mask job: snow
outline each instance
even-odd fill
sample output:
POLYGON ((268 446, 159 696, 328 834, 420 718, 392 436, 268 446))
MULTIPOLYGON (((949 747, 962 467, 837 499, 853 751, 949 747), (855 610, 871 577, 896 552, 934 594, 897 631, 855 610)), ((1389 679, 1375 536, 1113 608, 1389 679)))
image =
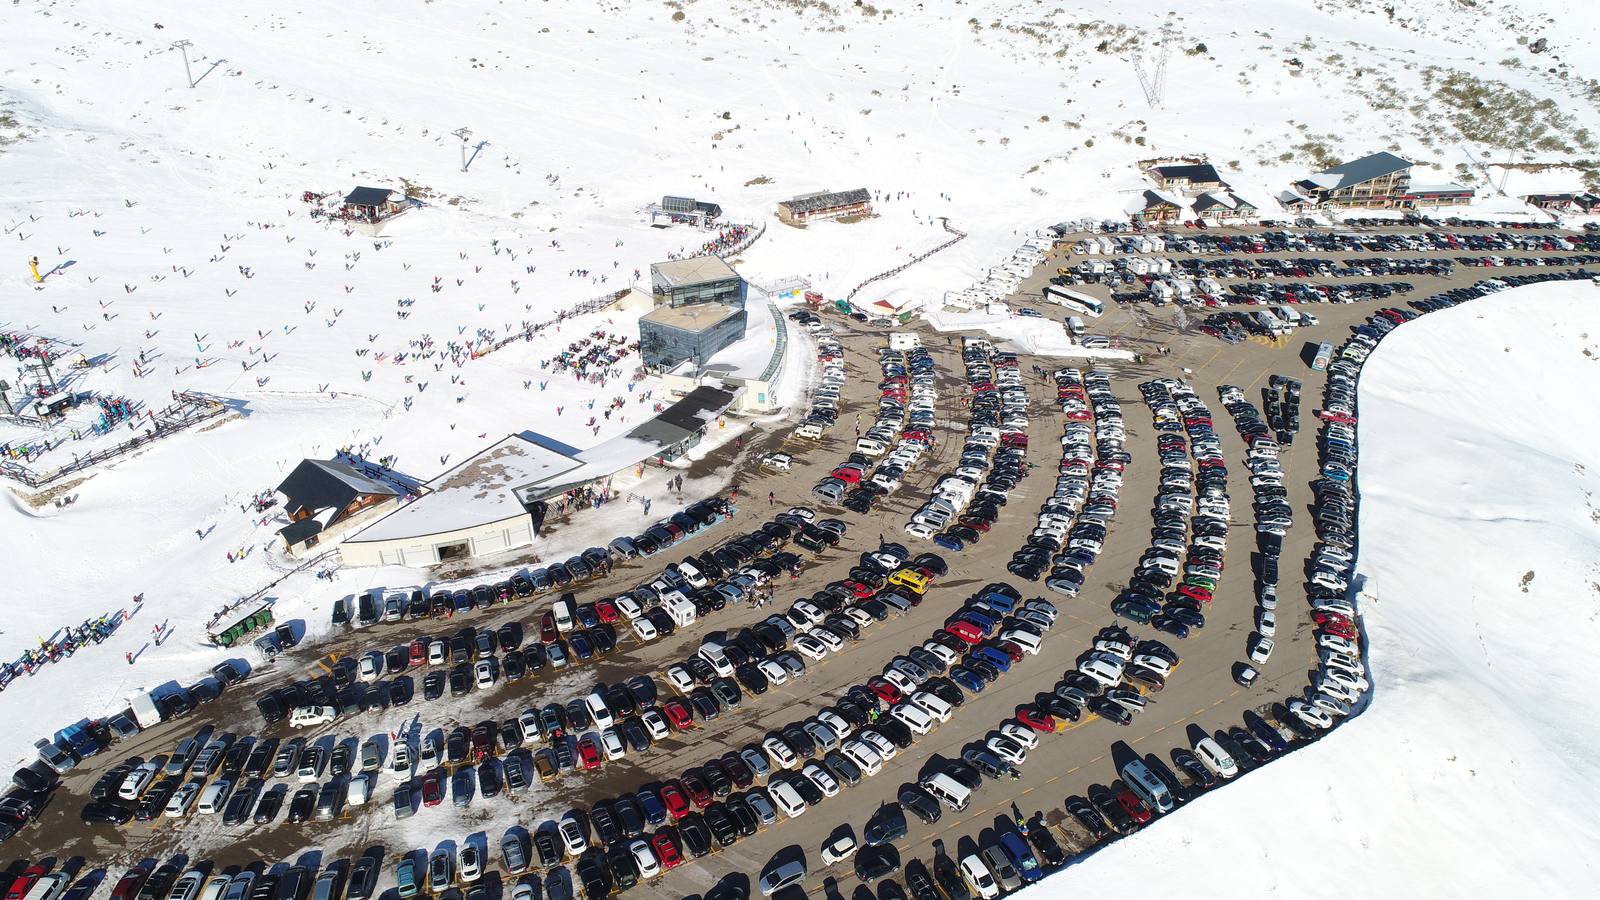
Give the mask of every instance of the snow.
MULTIPOLYGON (((0 523, 9 550, 0 660, 87 618, 139 609, 111 639, 11 684, 0 703, 13 724, 0 756, 18 756, 66 718, 115 711, 131 687, 192 678, 224 655, 203 643, 203 625, 216 609, 269 584, 280 618, 304 617, 315 641, 336 596, 427 577, 408 569, 339 569, 329 582, 289 568, 271 549, 280 521, 240 509, 301 461, 349 450, 416 480, 436 478, 500 436, 531 428, 574 447, 593 448, 636 427, 662 398, 651 379, 627 388, 628 375, 590 382, 539 365, 598 328, 633 338, 640 310, 590 310, 484 355, 489 346, 644 280, 649 264, 702 245, 706 235, 689 227, 650 228, 643 208, 668 193, 720 203, 729 222, 767 223, 765 236, 729 263, 752 280, 804 277, 829 300, 951 238, 940 219, 970 236, 862 295, 929 303, 971 284, 1043 226, 1072 219, 1118 217, 1139 157, 1207 153, 1248 196, 1269 197, 1313 166, 1280 154, 1313 138, 1343 160, 1392 145, 1484 190, 1477 167, 1458 177, 1455 165, 1500 157, 1394 109, 1373 109, 1371 76, 1352 78, 1356 61, 1419 99, 1419 65, 1457 67, 1550 97, 1593 132, 1596 112, 1562 92, 1600 73, 1585 41, 1600 20, 1596 7, 1540 1, 1461 4, 1262 0, 1258 24, 1242 30, 1236 3, 1031 4, 1000 0, 902 9, 763 3, 652 5, 382 3, 239 5, 23 0, 4 6, 6 86, 0 96, 0 233, 12 253, 0 267, 0 330, 54 341, 96 363, 73 386, 159 410, 181 389, 224 397, 236 414, 193 427, 59 488, 62 507, 6 492, 0 523), (1204 41, 1208 53, 1173 53, 1163 109, 1147 109, 1125 50, 1097 51, 1099 42, 1147 31, 1172 8, 1185 46, 1204 41), (373 233, 312 221, 302 191, 343 195, 358 185, 405 189, 422 204, 373 233), (875 194, 873 218, 792 228, 772 219, 774 203, 816 185, 865 186, 875 194), (1552 51, 1534 58, 1515 39, 1543 35, 1552 51), (196 87, 185 82, 178 40, 186 40, 196 87), (37 254, 47 279, 35 285, 24 262, 37 254), (71 693, 71 713, 35 699, 71 693), (600 412, 618 395, 626 404, 607 421, 600 412), (1306 61, 1301 75, 1283 65, 1291 53, 1306 61)), ((615 503, 567 524, 547 547, 588 546, 621 530, 638 509, 615 503)), ((29 465, 46 472, 117 437, 65 441, 29 465)), ((779 393, 796 397, 809 364, 797 354, 779 393)), ((6 424, 0 443, 41 436, 6 424)), ((18 384, 10 357, 0 357, 0 377, 18 384)), ((659 477, 629 487, 658 492, 659 477)), ((1065 351, 1052 334, 1040 352, 1065 351)))
POLYGON ((1319 741, 1192 803, 1139 835, 1119 842, 1047 881, 1039 896, 1138 870, 1141 889, 1153 896, 1217 897, 1258 896, 1343 897, 1353 889, 1372 895, 1459 896, 1465 884, 1481 897, 1588 896, 1600 868, 1600 758, 1600 703, 1589 686, 1600 628, 1593 613, 1600 571, 1600 423, 1583 412, 1600 386, 1600 288, 1581 282, 1558 282, 1507 291, 1409 323, 1385 340, 1366 365, 1360 385, 1360 556, 1357 566, 1373 687, 1369 709, 1319 741))
POLYGON ((526 513, 513 489, 560 476, 580 466, 572 456, 546 448, 520 435, 508 435, 428 485, 430 491, 351 537, 355 541, 379 541, 438 534, 493 523, 526 513))

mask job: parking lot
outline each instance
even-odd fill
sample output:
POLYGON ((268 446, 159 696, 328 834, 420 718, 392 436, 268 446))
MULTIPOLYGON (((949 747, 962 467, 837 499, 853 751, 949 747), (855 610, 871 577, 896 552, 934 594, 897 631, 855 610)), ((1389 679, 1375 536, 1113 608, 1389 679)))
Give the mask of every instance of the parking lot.
MULTIPOLYGON (((654 557, 622 561, 611 574, 572 587, 580 604, 605 599, 656 576, 665 565, 759 527, 791 507, 807 507, 848 527, 838 545, 817 555, 788 545, 803 561, 797 578, 782 573, 770 583, 772 607, 737 602, 647 643, 620 626, 616 650, 601 658, 432 702, 418 696, 405 706, 341 717, 331 724, 303 729, 262 725, 254 700, 292 678, 321 674, 348 657, 454 632, 465 623, 483 629, 518 620, 531 643, 558 591, 491 607, 450 623, 433 620, 372 626, 287 655, 191 716, 140 734, 68 775, 37 823, 12 838, 13 855, 81 857, 106 866, 179 852, 227 866, 276 862, 316 844, 327 858, 362 854, 393 815, 384 778, 373 802, 332 822, 199 827, 169 818, 117 827, 81 825, 77 816, 90 787, 111 765, 130 755, 161 756, 206 725, 241 735, 374 737, 418 717, 420 737, 584 696, 597 680, 610 684, 649 674, 664 697, 673 693, 664 671, 712 637, 756 624, 830 583, 850 578, 861 554, 889 541, 942 556, 950 571, 934 579, 916 607, 863 628, 862 639, 809 664, 805 674, 637 753, 588 771, 563 772, 524 801, 472 797, 475 828, 488 834, 490 863, 498 858, 500 835, 517 824, 532 832, 545 821, 672 777, 711 759, 761 743, 772 728, 814 716, 883 671, 888 660, 925 641, 986 584, 1010 584, 1025 598, 1046 597, 1061 613, 1038 648, 885 765, 884 771, 805 811, 629 890, 629 896, 679 897, 709 890, 727 875, 759 876, 775 861, 805 854, 807 892, 851 893, 859 882, 848 861, 824 868, 818 851, 849 824, 858 838, 874 809, 994 730, 1018 708, 1053 690, 1106 626, 1125 625, 1136 639, 1161 638, 1182 660, 1126 727, 1092 716, 1039 740, 1016 779, 986 780, 963 811, 948 810, 931 826, 911 818, 907 835, 895 842, 901 859, 931 861, 938 841, 955 860, 971 855, 1037 812, 1069 854, 1093 846, 1091 834, 1066 811, 1067 799, 1112 784, 1129 755, 1165 758, 1253 712, 1272 717, 1274 703, 1301 692, 1318 663, 1311 618, 1292 573, 1275 612, 1275 648, 1248 689, 1235 678, 1259 623, 1253 574, 1257 543, 1246 438, 1236 428, 1219 387, 1236 386, 1244 399, 1261 407, 1276 375, 1298 379, 1303 432, 1276 455, 1293 521, 1281 540, 1287 572, 1313 554, 1312 485, 1320 466, 1311 413, 1324 395, 1326 374, 1309 368, 1306 350, 1326 340, 1336 344, 1385 303, 1316 304, 1317 324, 1274 339, 1227 344, 1199 330, 1200 309, 1111 302, 1089 329, 1140 355, 1134 362, 1019 358, 1017 369, 1028 398, 1027 446, 1020 449, 1028 470, 977 542, 954 551, 908 535, 904 527, 958 462, 968 417, 961 338, 913 327, 933 364, 934 440, 890 494, 865 513, 819 505, 812 488, 847 460, 856 443, 855 418, 866 429, 880 408, 880 355, 888 333, 830 313, 821 317, 838 335, 845 375, 836 424, 817 440, 797 437, 787 425, 745 438, 742 457, 728 463, 736 513, 654 557), (1183 383, 1209 411, 1230 497, 1223 571, 1204 610, 1204 624, 1182 638, 1113 614, 1112 605, 1151 548, 1151 499, 1161 494, 1156 429, 1142 386, 1158 378, 1183 383), (1079 595, 1070 598, 1006 570, 1032 529, 1062 457, 1063 416, 1053 373, 1064 366, 1104 371, 1121 409, 1129 455, 1117 509, 1079 595), (786 471, 762 470, 758 462, 772 451, 791 457, 786 471)), ((1058 252, 1025 281, 1018 295, 1057 328, 1069 312, 1036 300, 1057 269, 1083 258, 1058 252)), ((1458 265, 1448 277, 1408 275, 1418 299, 1501 273, 1458 265)), ((407 828, 423 832, 442 811, 423 806, 407 828)), ((387 858, 434 847, 384 846, 387 858)), ((392 864, 377 885, 394 887, 392 864)), ((1083 288, 1110 301, 1104 285, 1083 288)))

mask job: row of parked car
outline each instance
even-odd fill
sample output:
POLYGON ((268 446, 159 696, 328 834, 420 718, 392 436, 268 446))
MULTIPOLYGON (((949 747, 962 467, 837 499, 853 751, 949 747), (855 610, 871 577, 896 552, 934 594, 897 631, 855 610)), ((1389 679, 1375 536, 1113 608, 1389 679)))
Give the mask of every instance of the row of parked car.
POLYGON ((999 301, 1015 293, 1018 287, 1046 257, 1055 246, 1055 235, 1045 229, 1030 235, 1009 257, 990 269, 983 278, 967 288, 947 292, 944 297, 946 305, 959 309, 971 309, 999 301))
MULTIPOLYGON (((962 684, 977 692, 1028 652, 1035 652, 1056 611, 1042 601, 1023 607, 1012 590, 996 602, 1013 611, 1003 642, 974 649, 968 637, 946 630, 886 664, 882 674, 847 690, 842 701, 804 720, 775 728, 761 741, 690 768, 679 777, 650 785, 539 827, 533 839, 541 864, 552 866, 575 859, 575 872, 589 897, 624 888, 719 847, 729 847, 762 828, 799 815, 850 786, 881 771, 894 756, 946 720, 965 699, 962 684)), ((909 785, 900 798, 917 816, 936 822, 943 796, 909 785)), ((869 880, 890 872, 871 853, 857 859, 859 869, 869 880)), ((726 663, 729 646, 717 645, 698 655, 714 671, 726 663)), ((991 775, 1004 774, 1004 763, 986 751, 972 757, 990 769, 991 775)), ((962 620, 968 628, 996 628, 1001 619, 962 620)), ((986 600, 982 609, 999 609, 986 600)), ((819 623, 807 635, 827 626, 819 623)))
POLYGON ((1091 370, 1086 376, 1074 367, 1056 370, 1057 401, 1066 420, 1060 440, 1061 454, 1053 493, 1042 502, 1035 528, 1007 566, 1010 573, 1034 582, 1047 572, 1046 587, 1072 598, 1080 590, 1108 532, 1117 507, 1125 466, 1132 461, 1124 446, 1126 434, 1119 401, 1113 396, 1109 375, 1102 370, 1091 370))
POLYGON ((1159 248, 1141 249, 1138 236, 1110 239, 1119 253, 1167 252, 1204 256, 1248 254, 1310 252, 1379 254, 1390 253, 1452 251, 1462 249, 1514 251, 1545 251, 1600 250, 1600 240, 1593 235, 1564 232, 1545 223, 1538 227, 1542 233, 1514 234, 1508 231, 1466 233, 1449 230, 1460 227, 1496 227, 1485 223, 1455 225, 1446 223, 1446 227, 1429 226, 1427 231, 1354 232, 1316 229, 1301 231, 1267 230, 1252 234, 1221 234, 1167 235, 1159 248))
MULTIPOLYGON (((1219 401, 1233 418, 1234 424, 1247 447, 1245 465, 1249 472, 1253 498, 1252 508, 1258 546, 1254 592, 1257 608, 1255 615, 1256 630, 1247 638, 1246 651, 1249 661, 1236 663, 1233 670, 1233 679, 1243 687, 1253 687, 1259 675, 1257 667, 1267 662, 1274 650, 1278 601, 1279 561, 1283 539, 1292 524, 1294 514, 1288 500, 1280 458, 1281 445, 1255 405, 1247 399, 1242 389, 1233 385, 1219 385, 1219 401)), ((1268 389, 1275 393, 1279 386, 1279 376, 1273 375, 1268 389)))
POLYGON ((1027 474, 1026 456, 1028 417, 1028 398, 1015 354, 997 353, 987 340, 964 337, 962 353, 970 399, 969 425, 956 468, 937 479, 929 498, 912 515, 904 530, 913 537, 930 539, 947 549, 959 551, 981 539, 997 518, 1010 493, 1027 474))
POLYGON ((899 487, 905 477, 931 445, 934 422, 935 370, 933 359, 925 349, 916 348, 908 352, 883 346, 878 353, 881 372, 879 405, 873 424, 857 439, 853 453, 812 488, 812 493, 822 503, 841 506, 864 514, 899 487), (874 468, 872 459, 889 454, 874 468))
POLYGON ((797 437, 812 440, 820 439, 824 433, 836 423, 843 389, 846 383, 846 369, 844 363, 842 346, 832 332, 824 327, 816 332, 817 349, 816 356, 818 369, 816 382, 812 392, 810 409, 795 431, 797 437))
POLYGON ((1154 525, 1149 546, 1139 560, 1126 588, 1112 601, 1115 613, 1182 639, 1205 624, 1204 610, 1211 604, 1224 568, 1230 507, 1225 460, 1208 409, 1188 384, 1175 379, 1158 379, 1139 385, 1158 432, 1157 447, 1162 466, 1152 512, 1154 525))

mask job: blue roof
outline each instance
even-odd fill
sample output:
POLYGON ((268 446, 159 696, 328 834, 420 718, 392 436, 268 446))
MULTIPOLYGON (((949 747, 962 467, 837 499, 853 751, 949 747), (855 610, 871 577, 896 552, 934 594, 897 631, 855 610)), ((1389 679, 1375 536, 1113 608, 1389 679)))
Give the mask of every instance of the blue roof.
POLYGON ((556 439, 530 430, 519 432, 518 436, 536 445, 553 452, 572 457, 578 456, 582 451, 556 439))

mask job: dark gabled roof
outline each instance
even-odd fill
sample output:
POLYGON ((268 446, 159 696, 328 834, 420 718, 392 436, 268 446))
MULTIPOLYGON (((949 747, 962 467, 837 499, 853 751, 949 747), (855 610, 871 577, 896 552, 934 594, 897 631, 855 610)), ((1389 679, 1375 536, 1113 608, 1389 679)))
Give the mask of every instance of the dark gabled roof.
POLYGON ((357 187, 345 197, 344 203, 348 205, 374 207, 383 205, 389 202, 390 195, 394 192, 388 189, 368 187, 357 187))
POLYGON ((1332 168, 1317 175, 1339 175, 1338 181, 1330 186, 1324 186, 1326 190, 1334 191, 1393 173, 1411 168, 1414 164, 1389 152, 1379 152, 1332 168))
POLYGON ((807 213, 870 202, 870 195, 866 189, 855 189, 841 192, 826 192, 792 198, 779 203, 795 213, 807 213))
POLYGON ((695 210, 711 218, 719 218, 722 214, 722 209, 719 204, 702 201, 695 201, 695 210))
POLYGON ((1143 193, 1143 204, 1142 209, 1147 210, 1165 207, 1181 208, 1181 204, 1157 191, 1146 189, 1143 193))
POLYGON ((301 462, 278 487, 277 491, 286 497, 285 510, 292 516, 303 510, 313 512, 325 509, 342 509, 358 497, 369 495, 398 496, 399 492, 385 483, 369 478, 347 464, 333 460, 318 460, 306 459, 301 462))
POLYGON ((291 546, 302 542, 312 536, 320 533, 323 529, 322 523, 314 517, 308 517, 294 522, 280 529, 278 533, 286 544, 291 546))
POLYGON ((1166 165, 1154 167, 1153 171, 1161 178, 1167 180, 1187 180, 1194 183, 1222 183, 1220 176, 1212 164, 1189 164, 1187 165, 1166 165))

